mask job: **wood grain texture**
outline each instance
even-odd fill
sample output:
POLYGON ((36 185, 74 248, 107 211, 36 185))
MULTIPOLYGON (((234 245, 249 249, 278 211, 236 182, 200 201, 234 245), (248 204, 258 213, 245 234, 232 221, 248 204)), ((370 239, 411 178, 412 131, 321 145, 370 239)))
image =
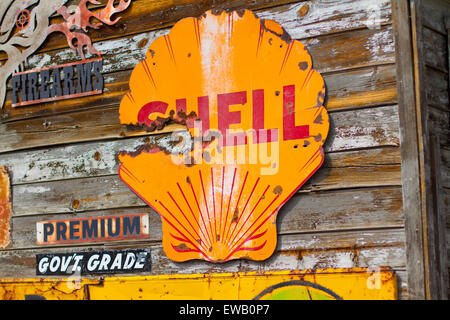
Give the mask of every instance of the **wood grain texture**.
MULTIPOLYGON (((118 107, 113 107, 99 110, 90 110, 82 112, 59 115, 0 124, 0 134, 5 138, 0 141, 0 151, 4 152, 44 146, 59 145, 69 143, 136 136, 151 135, 159 132, 148 133, 144 131, 131 131, 119 123, 118 107)), ((398 121, 397 106, 388 106, 369 109, 353 110, 334 113, 330 115, 331 130, 325 147, 327 151, 335 151, 384 145, 398 146, 398 121)), ((184 129, 180 124, 166 127, 158 133, 170 132, 176 129, 184 129)))
POLYGON ((444 147, 440 149, 441 156, 442 172, 441 177, 441 181, 443 188, 450 188, 450 148, 448 147, 444 147))
POLYGON ((427 2, 425 6, 424 5, 422 10, 423 22, 423 26, 441 33, 441 34, 445 35, 446 33, 445 17, 450 10, 450 4, 445 0, 434 0, 430 1, 425 1, 427 2))
MULTIPOLYGON (((142 137, 99 142, 90 142, 60 147, 56 147, 10 153, 0 154, 0 164, 8 166, 10 171, 11 179, 13 185, 80 178, 84 178, 117 174, 118 170, 117 155, 121 150, 131 152, 135 150, 140 146, 147 143, 154 143, 168 148, 171 140, 170 135, 142 137)), ((374 168, 378 166, 395 166, 400 164, 400 149, 392 146, 379 149, 371 149, 352 151, 326 153, 323 168, 340 169, 359 167, 374 168)))
POLYGON ((440 109, 448 113, 449 109, 449 93, 448 82, 449 78, 447 74, 428 67, 426 67, 424 71, 424 76, 426 80, 424 84, 424 88, 427 100, 427 104, 440 109))
MULTIPOLYGON (((171 26, 179 20, 186 17, 198 17, 205 11, 212 9, 223 9, 227 10, 240 9, 247 9, 254 10, 262 18, 282 22, 288 32, 294 38, 303 38, 361 28, 371 27, 376 22, 375 28, 379 24, 387 24, 391 21, 390 0, 376 0, 370 1, 370 6, 366 0, 347 0, 341 1, 337 4, 326 0, 306 1, 290 0, 258 0, 254 1, 242 0, 229 0, 209 1, 187 0, 178 1, 168 0, 161 1, 141 0, 134 0, 128 10, 121 14, 121 20, 113 27, 105 26, 98 30, 90 30, 89 35, 94 43, 171 26), (371 7, 378 10, 376 16, 372 17, 371 7)), ((63 35, 53 34, 46 42, 39 52, 46 52, 67 47, 67 43, 63 35)), ((61 17, 55 14, 50 23, 61 23, 61 17)), ((103 6, 90 6, 95 13, 103 6)), ((5 56, 0 55, 0 60, 5 59, 5 56)))
MULTIPOLYGON (((146 204, 132 192, 128 188, 119 178, 117 174, 111 175, 65 180, 61 180, 18 185, 13 187, 13 216, 38 215, 90 211, 94 210, 146 206, 146 204)), ((313 191, 346 189, 353 188, 380 186, 400 186, 400 166, 395 164, 379 165, 366 165, 359 166, 343 166, 335 168, 324 168, 300 189, 299 193, 308 193, 313 191)), ((328 165, 331 166, 340 160, 335 160, 328 165)))
MULTIPOLYGON (((388 227, 403 227, 404 221, 403 217, 401 187, 389 187, 387 188, 376 188, 341 190, 334 192, 329 191, 295 195, 280 211, 277 221, 278 234, 284 234, 342 231, 346 230, 375 229, 388 227)), ((72 219, 80 217, 84 218, 116 214, 149 213, 150 221, 150 236, 148 241, 162 241, 161 217, 147 206, 125 208, 126 203, 122 209, 97 210, 86 212, 40 216, 23 216, 14 218, 15 231, 13 240, 14 246, 10 249, 22 249, 39 248, 36 244, 36 222, 50 220, 61 220, 72 219)), ((56 245, 64 247, 68 245, 56 245)))
MULTIPOLYGON (((426 118, 428 130, 428 134, 436 134, 440 139, 440 147, 442 148, 450 146, 450 113, 439 108, 437 108, 431 105, 427 106, 426 118)), ((443 164, 443 166, 448 166, 448 162, 443 164)))
MULTIPOLYGON (((88 34, 93 43, 100 40, 111 39, 131 34, 163 27, 171 25, 180 19, 191 16, 199 16, 205 11, 213 8, 228 9, 243 8, 256 9, 294 2, 291 0, 258 0, 254 1, 242 0, 221 0, 212 2, 208 1, 188 0, 163 0, 159 1, 139 0, 134 0, 126 11, 120 14, 121 18, 118 23, 113 26, 106 25, 96 29, 88 29, 88 34)), ((68 47, 66 37, 58 32, 49 36, 39 52, 53 50, 65 47, 68 47)), ((49 22, 55 24, 63 22, 62 16, 56 15, 49 22)), ((95 6, 92 11, 96 12, 100 11, 102 6, 95 6)), ((5 59, 5 56, 0 56, 1 59, 5 59)))
MULTIPOLYGON (((423 236, 423 248, 425 279, 425 290, 427 299, 447 299, 447 286, 442 284, 448 281, 446 268, 441 267, 442 257, 441 238, 443 238, 441 233, 445 232, 440 221, 442 214, 440 196, 442 191, 440 186, 441 164, 439 137, 443 138, 442 145, 448 144, 448 72, 437 67, 427 64, 426 51, 431 49, 426 44, 430 35, 427 31, 429 27, 429 13, 438 8, 440 21, 445 23, 445 17, 450 15, 450 4, 447 3, 447 8, 442 7, 443 2, 437 0, 427 1, 418 0, 411 5, 412 15, 413 36, 415 71, 416 93, 416 107, 417 113, 420 172, 423 236), (442 112, 436 110, 442 110, 446 114, 435 115, 442 112)), ((434 49, 436 54, 441 56, 441 60, 445 60, 447 56, 446 50, 439 51, 439 46, 437 42, 434 49)), ((437 29, 436 34, 441 32, 437 29)))
POLYGON ((423 28, 424 38, 424 45, 425 49, 424 54, 425 63, 429 66, 444 73, 448 73, 447 45, 447 38, 443 34, 439 33, 434 30, 425 27, 423 28))
POLYGON ((417 148, 418 144, 417 134, 416 103, 414 77, 412 43, 409 1, 403 0, 393 0, 392 2, 394 36, 396 45, 397 68, 399 115, 401 145, 402 169, 403 208, 405 213, 406 261, 408 272, 408 295, 410 299, 425 299, 425 286, 423 252, 423 240, 421 210, 420 185, 419 156, 417 148))
MULTIPOLYGON (((128 90, 128 80, 131 71, 139 62, 143 60, 151 42, 158 37, 168 33, 168 29, 160 31, 140 34, 134 36, 101 43, 97 45, 98 50, 105 52, 103 59, 105 79, 105 89, 103 95, 42 104, 23 108, 11 108, 11 90, 8 94, 2 114, 2 122, 12 121, 34 117, 105 106, 118 105, 123 96, 128 90)), ((350 69, 376 66, 395 63, 392 27, 388 25, 378 30, 362 29, 335 35, 329 35, 304 41, 313 58, 314 68, 321 73, 340 72, 350 69)), ((375 100, 382 98, 384 103, 395 100, 395 93, 391 84, 396 83, 387 69, 372 69, 373 75, 380 90, 371 94, 364 95, 359 92, 352 92, 351 86, 345 90, 360 101, 353 102, 347 94, 347 104, 344 100, 337 102, 330 94, 330 107, 348 105, 369 105, 372 98, 377 104, 381 104, 375 100), (368 102, 364 104, 364 100, 369 98, 368 102)), ((29 59, 29 68, 34 69, 63 64, 77 59, 70 49, 65 50, 36 55, 29 59)), ((345 77, 355 77, 355 84, 360 83, 364 76, 359 72, 350 73, 345 77)), ((334 77, 330 75, 331 91, 335 85, 334 77)), ((366 91, 370 91, 370 80, 366 80, 368 86, 366 91)))
POLYGON ((344 0, 337 2, 322 0, 316 0, 314 1, 300 1, 296 3, 276 7, 266 11, 257 12, 257 15, 263 19, 268 19, 282 22, 283 26, 294 39, 302 39, 316 37, 322 35, 357 29, 369 28, 374 29, 381 27, 383 25, 391 23, 391 5, 390 0, 373 0, 369 1, 361 0, 344 0))
MULTIPOLYGON (((380 105, 396 104, 397 93, 396 88, 395 65, 386 65, 384 66, 376 66, 333 73, 323 74, 324 79, 327 86, 327 99, 325 105, 328 110, 341 110, 380 105)), ((80 99, 71 99, 64 102, 58 102, 42 104, 23 108, 12 108, 8 102, 3 112, 4 122, 16 121, 34 117, 40 117, 53 114, 71 112, 105 107, 119 105, 124 95, 129 89, 128 82, 131 74, 131 70, 110 73, 105 76, 105 85, 103 94, 87 97, 80 99)))
MULTIPOLYGON (((89 248, 96 249, 112 249, 150 247, 152 254, 152 274, 228 272, 242 272, 259 270, 264 271, 324 268, 346 268, 368 266, 375 267, 389 265, 395 269, 405 269, 404 248, 405 242, 403 229, 395 228, 365 231, 349 231, 279 235, 276 252, 271 258, 263 262, 255 262, 244 260, 234 261, 220 265, 195 261, 176 263, 167 259, 159 241, 142 241, 131 244, 121 243, 110 243, 106 245, 89 245, 89 247, 73 247, 57 248, 59 253, 83 251, 89 248)), ((9 250, 0 252, 0 273, 4 277, 14 277, 18 272, 25 277, 35 277, 35 253, 41 253, 56 252, 54 248, 41 248, 39 249, 9 250), (15 266, 16 270, 12 271, 10 266, 15 266)))
MULTIPOLYGON (((106 27, 90 33, 97 49, 104 52, 105 91, 104 95, 68 101, 14 109, 9 104, 4 108, 0 125, 0 163, 10 167, 13 192, 13 247, 0 253, 0 277, 35 277, 35 253, 150 247, 152 251, 152 274, 265 271, 324 268, 391 266, 398 273, 401 298, 408 298, 410 290, 405 225, 404 194, 401 165, 405 163, 401 141, 397 87, 397 62, 390 0, 369 1, 380 9, 376 27, 367 28, 372 22, 367 0, 343 0, 338 3, 326 0, 302 1, 268 1, 264 0, 202 1, 197 0, 163 1, 135 0, 116 27, 106 27), (325 78, 328 94, 326 104, 330 114, 331 128, 325 149, 326 153, 323 167, 281 210, 277 221, 279 233, 276 253, 266 262, 235 261, 220 265, 200 262, 175 263, 167 259, 161 244, 161 219, 117 178, 117 153, 122 150, 133 151, 141 145, 163 137, 140 131, 130 131, 118 122, 118 104, 128 88, 128 80, 132 69, 142 59, 153 40, 169 32, 169 27, 182 17, 199 15, 207 8, 255 8, 258 16, 279 22, 293 38, 302 40, 312 55, 315 67, 325 78), (80 218, 147 211, 150 215, 150 239, 143 241, 48 247, 38 247, 35 242, 35 223, 42 220, 80 218)), ((28 68, 38 68, 73 61, 79 59, 58 36, 54 34, 28 64, 28 68)), ((164 129, 169 132, 182 126, 174 126, 164 129)))
POLYGON ((9 250, 0 253, 0 274, 5 278, 13 278, 19 273, 25 277, 35 277, 35 253, 53 253, 57 251, 61 253, 76 252, 91 250, 110 250, 145 247, 151 249, 152 271, 144 275, 173 274, 240 272, 258 271, 262 273, 267 271, 290 270, 300 270, 320 268, 335 268, 370 267, 375 269, 381 266, 390 265, 399 276, 399 290, 402 300, 408 296, 405 267, 404 233, 402 229, 387 229, 375 231, 354 231, 311 234, 283 235, 278 236, 278 244, 275 254, 265 262, 256 262, 245 260, 233 261, 219 265, 196 261, 177 263, 168 260, 159 242, 143 242, 132 244, 126 244, 92 245, 88 247, 44 248, 39 249, 9 250))

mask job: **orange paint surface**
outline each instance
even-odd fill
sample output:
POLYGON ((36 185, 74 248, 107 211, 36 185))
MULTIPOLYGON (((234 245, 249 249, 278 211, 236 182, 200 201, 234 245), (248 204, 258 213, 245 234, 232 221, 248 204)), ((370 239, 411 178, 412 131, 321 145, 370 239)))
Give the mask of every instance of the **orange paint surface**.
POLYGON ((11 214, 10 191, 10 185, 9 176, 5 168, 6 167, 0 167, 0 248, 6 248, 10 243, 10 224, 11 214))
POLYGON ((120 178, 161 216, 163 223, 163 246, 168 257, 175 261, 199 259, 215 262, 244 258, 255 260, 265 260, 271 256, 276 246, 276 217, 279 209, 317 170, 323 162, 324 156, 322 147, 328 134, 329 124, 327 111, 323 106, 325 87, 322 76, 312 68, 312 60, 305 46, 299 41, 290 40, 280 25, 273 21, 262 21, 249 11, 214 13, 209 11, 199 18, 187 18, 177 22, 168 35, 156 39, 149 48, 146 59, 136 66, 130 79, 130 90, 120 104, 120 123, 158 130, 168 121, 185 124, 191 135, 193 147, 189 152, 181 154, 168 154, 162 150, 144 147, 132 154, 120 153, 120 178))

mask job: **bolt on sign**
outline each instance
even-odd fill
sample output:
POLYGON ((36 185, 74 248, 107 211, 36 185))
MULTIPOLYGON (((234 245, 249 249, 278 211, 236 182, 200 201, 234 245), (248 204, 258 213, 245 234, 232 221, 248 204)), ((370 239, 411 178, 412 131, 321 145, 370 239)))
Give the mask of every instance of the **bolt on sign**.
POLYGON ((95 252, 68 253, 64 254, 36 254, 36 275, 64 275, 79 274, 77 275, 90 274, 117 273, 129 273, 151 271, 151 260, 150 249, 135 250, 103 251, 95 252))
POLYGON ((36 227, 37 245, 43 245, 63 244, 72 243, 103 242, 119 240, 144 239, 149 237, 149 217, 146 213, 144 214, 118 215, 105 216, 90 218, 62 220, 46 221, 37 222, 36 227))
POLYGON ((199 18, 185 18, 176 23, 168 35, 157 38, 151 45, 144 60, 134 68, 129 82, 130 90, 120 102, 120 123, 151 131, 158 130, 171 123, 184 124, 191 135, 185 139, 181 133, 178 145, 185 145, 184 151, 175 153, 145 145, 131 153, 121 152, 119 174, 121 179, 161 216, 163 224, 163 247, 168 257, 175 261, 199 259, 215 262, 244 258, 255 260, 265 260, 271 256, 276 246, 276 217, 279 209, 322 165, 324 157, 323 146, 329 130, 328 114, 323 105, 326 92, 323 77, 312 68, 312 59, 307 49, 301 42, 291 39, 282 27, 274 21, 259 19, 253 12, 246 10, 228 12, 209 10, 199 18))
POLYGON ((0 167, 0 249, 6 249, 10 244, 10 233, 11 229, 10 225, 11 221, 11 196, 9 175, 8 174, 5 167, 0 167))
POLYGON ((95 4, 102 4, 95 0, 81 0, 77 6, 64 6, 69 0, 13 0, 0 2, 0 17, 2 34, 0 36, 0 51, 6 52, 7 60, 0 68, 0 106, 3 107, 6 95, 6 82, 12 74, 12 107, 16 107, 80 97, 102 93, 104 80, 102 74, 103 62, 101 57, 103 53, 95 49, 89 36, 85 33, 90 29, 97 29, 104 24, 113 25, 119 21, 120 17, 111 20, 112 16, 127 9, 133 0, 119 0, 114 7, 114 0, 109 0, 103 8, 94 12, 88 10, 88 3, 95 4), (24 69, 29 57, 36 52, 48 37, 55 32, 62 32, 66 37, 69 47, 78 52, 82 59, 78 62, 26 71, 24 69), (63 22, 56 24, 50 24, 50 17, 56 13, 62 16, 63 22), (88 53, 97 56, 96 58, 85 60, 84 47, 88 53))

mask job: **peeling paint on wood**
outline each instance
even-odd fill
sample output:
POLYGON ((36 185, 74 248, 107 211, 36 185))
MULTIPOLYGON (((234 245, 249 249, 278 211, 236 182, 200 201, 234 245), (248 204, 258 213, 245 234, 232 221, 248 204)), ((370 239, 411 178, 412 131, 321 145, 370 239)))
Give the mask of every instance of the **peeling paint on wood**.
MULTIPOLYGON (((68 184, 65 180, 13 186, 14 216, 79 212, 90 210, 108 209, 120 207, 145 206, 144 202, 133 193, 129 192, 126 186, 121 183, 117 175, 75 179, 68 184)), ((317 176, 309 183, 300 189, 300 193, 323 190, 336 190, 346 188, 368 187, 401 185, 400 174, 400 166, 389 166, 359 167, 354 167, 330 169, 327 168, 318 172, 317 176)))
MULTIPOLYGON (((182 274, 197 273, 248 271, 257 270, 264 271, 275 270, 304 269, 301 264, 305 261, 305 257, 317 256, 324 257, 309 269, 334 267, 332 268, 349 267, 348 263, 336 256, 337 252, 354 257, 351 267, 360 267, 369 266, 376 267, 389 264, 395 269, 404 269, 404 240, 404 231, 400 228, 390 228, 377 230, 363 231, 359 230, 351 231, 278 235, 278 243, 275 255, 264 262, 254 262, 246 260, 230 262, 222 265, 218 265, 200 261, 194 261, 183 263, 177 263, 170 260, 165 256, 160 242, 138 242, 130 244, 113 243, 99 246, 91 245, 90 248, 102 247, 108 250, 151 247, 152 259, 152 274, 182 273, 182 274), (361 250, 364 254, 359 257, 361 250), (385 253, 380 255, 380 251, 385 253)), ((18 272, 25 277, 33 275, 35 271, 34 253, 38 252, 43 254, 54 252, 54 249, 37 249, 12 250, 0 252, 0 274, 4 277, 9 278, 15 274, 12 270, 8 270, 8 266, 15 262, 18 272)), ((58 252, 76 252, 86 250, 79 247, 58 248, 58 252)))
MULTIPOLYGON (((371 228, 397 227, 401 228, 403 224, 402 200, 401 188, 368 189, 354 189, 311 193, 295 195, 280 212, 280 216, 277 221, 278 234, 291 234, 301 232, 305 233, 338 231, 343 230, 355 230, 371 228), (323 205, 329 203, 333 205, 323 205)), ((24 249, 36 247, 35 240, 35 223, 41 220, 43 216, 14 216, 15 231, 13 235, 13 249, 24 249)), ((161 220, 160 216, 146 205, 138 210, 134 207, 126 208, 124 203, 123 209, 96 210, 82 213, 82 218, 87 218, 105 215, 129 214, 134 212, 143 210, 149 213, 150 241, 162 241, 161 220)), ((65 214, 45 215, 46 219, 57 220, 73 219, 74 214, 65 214)), ((77 218, 81 213, 76 213, 77 218)))
POLYGON ((317 0, 315 1, 303 1, 278 7, 272 10, 265 11, 257 14, 264 19, 271 19, 277 21, 283 21, 283 26, 294 39, 303 39, 316 36, 361 28, 376 28, 391 22, 391 0, 347 0, 336 2, 324 0, 317 0))
MULTIPOLYGON (((9 167, 14 198, 14 228, 11 247, 0 253, 0 277, 35 276, 35 254, 55 252, 50 248, 36 248, 34 228, 37 221, 92 217, 99 215, 128 214, 138 211, 149 213, 151 238, 145 240, 88 245, 93 248, 112 249, 150 247, 152 251, 152 275, 174 273, 208 273, 327 268, 392 266, 398 275, 400 298, 407 298, 409 293, 407 279, 404 219, 402 189, 395 50, 391 14, 391 0, 368 1, 380 6, 379 27, 368 28, 370 12, 365 10, 366 0, 345 0, 338 3, 324 0, 310 1, 223 1, 206 3, 195 0, 184 0, 176 6, 171 2, 154 2, 147 0, 135 0, 118 24, 120 32, 108 27, 92 34, 97 49, 105 52, 105 91, 103 95, 58 103, 51 103, 19 110, 10 108, 10 102, 3 111, 0 127, 0 164, 9 167), (118 124, 117 106, 126 91, 131 69, 142 59, 154 39, 169 32, 168 27, 184 16, 193 15, 210 6, 257 8, 257 16, 279 22, 295 39, 303 39, 315 61, 314 68, 324 74, 328 92, 327 107, 331 116, 333 135, 329 137, 324 165, 315 178, 288 202, 277 221, 280 232, 276 253, 267 261, 258 263, 246 261, 230 262, 220 267, 201 262, 175 263, 168 260, 162 250, 160 217, 127 189, 118 185, 116 155, 119 150, 133 151, 157 138, 138 131, 131 132, 118 124), (300 9, 307 4, 308 8, 299 16, 300 9)), ((28 66, 43 67, 72 61, 76 57, 58 35, 54 35, 40 51, 30 59, 28 66)), ((448 104, 443 101, 438 77, 432 77, 430 87, 435 107, 442 111, 448 110, 448 104)), ((73 246, 59 247, 60 252, 76 252, 87 248, 73 246)), ((443 63, 430 64, 433 75, 443 63)), ((434 113, 432 120, 440 124, 438 113, 434 113)), ((448 159, 448 153, 441 152, 442 159, 448 159)))
MULTIPOLYGON (((127 131, 126 127, 117 123, 118 112, 116 108, 102 110, 96 110, 49 117, 43 123, 43 119, 32 119, 25 121, 0 124, 0 131, 5 128, 4 138, 0 142, 0 149, 4 152, 42 146, 46 146, 77 142, 99 140, 110 138, 119 138, 130 136, 148 135, 147 131, 127 131), (13 145, 10 141, 16 141, 13 145)), ((399 146, 397 105, 377 108, 330 113, 330 122, 332 127, 331 134, 325 146, 325 151, 335 151, 378 146, 382 145, 389 146, 399 146)), ((173 131, 173 128, 184 128, 180 125, 173 125, 165 128, 161 133, 173 131)))

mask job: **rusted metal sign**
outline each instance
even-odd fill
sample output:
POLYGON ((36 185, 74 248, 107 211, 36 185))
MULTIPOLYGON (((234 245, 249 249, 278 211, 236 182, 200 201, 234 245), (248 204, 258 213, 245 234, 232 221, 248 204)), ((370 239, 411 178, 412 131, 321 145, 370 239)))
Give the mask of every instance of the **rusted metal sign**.
POLYGON ((79 274, 77 275, 90 274, 121 273, 129 273, 151 271, 151 258, 150 249, 142 249, 138 250, 129 250, 107 251, 56 254, 40 254, 36 255, 36 275, 66 275, 79 274))
POLYGON ((55 66, 46 68, 15 73, 12 76, 12 107, 25 106, 38 103, 42 103, 99 94, 103 92, 104 79, 102 74, 103 62, 101 58, 88 59, 78 62, 55 66))
MULTIPOLYGON (((121 17, 111 20, 112 16, 127 9, 133 0, 118 0, 114 6, 114 0, 109 0, 103 8, 93 12, 89 10, 88 4, 102 4, 96 0, 81 0, 77 6, 64 6, 69 0, 48 0, 44 1, 34 0, 5 0, 0 2, 0 19, 1 23, 0 50, 7 54, 7 60, 0 68, 0 106, 3 107, 6 94, 6 83, 9 77, 14 73, 12 107, 21 106, 101 93, 103 85, 103 78, 97 74, 92 89, 89 91, 88 77, 90 61, 85 61, 84 48, 90 54, 101 57, 102 53, 95 49, 90 38, 85 32, 92 28, 97 30, 102 24, 115 25, 121 17), (53 72, 51 76, 48 69, 42 69, 24 72, 24 66, 28 58, 37 51, 47 38, 53 32, 60 32, 64 34, 70 48, 77 51, 83 61, 78 72, 78 78, 83 78, 76 88, 73 81, 76 77, 70 64, 53 68, 53 72), (56 24, 50 24, 50 17, 56 13, 62 16, 63 22, 56 24), (63 76, 59 75, 62 68, 63 76), (63 78, 64 85, 60 84, 63 78), (16 94, 21 91, 20 95, 16 94)), ((97 73, 100 64, 94 64, 92 73, 97 73)))
MULTIPOLYGON (((397 275, 388 268, 380 268, 372 270, 360 268, 351 269, 334 269, 299 271, 260 272, 209 274, 143 276, 123 277, 107 277, 101 280, 70 277, 65 279, 9 279, 0 280, 0 299, 24 299, 38 296, 42 299, 81 299, 104 300, 137 300, 141 299, 152 300, 220 300, 224 301, 239 300, 332 300, 340 299, 347 300, 389 300, 398 299, 397 275)), ((179 315, 191 314, 189 308, 192 304, 188 301, 175 311, 179 315)), ((226 311, 222 309, 222 314, 238 314, 236 307, 229 307, 226 311)))
POLYGON ((116 215, 77 219, 46 221, 37 222, 36 227, 37 245, 46 245, 89 242, 104 242, 120 240, 137 239, 144 239, 149 237, 149 219, 148 214, 116 215))
POLYGON ((11 241, 10 237, 11 227, 11 198, 10 183, 9 176, 5 167, 0 167, 0 249, 3 249, 9 246, 11 241))
POLYGON ((145 60, 136 66, 130 79, 130 90, 120 104, 120 120, 122 124, 133 125, 152 131, 174 122, 185 124, 191 135, 179 141, 186 147, 184 152, 171 154, 145 145, 132 153, 121 152, 119 175, 126 184, 161 215, 163 223, 163 245, 168 258, 177 261, 196 259, 219 262, 242 258, 264 260, 271 256, 276 246, 276 217, 279 209, 320 167, 324 159, 323 146, 329 130, 328 114, 324 107, 325 87, 323 77, 312 68, 312 60, 305 46, 299 41, 291 40, 280 25, 274 21, 258 19, 250 10, 228 12, 209 11, 199 18, 186 18, 177 23, 168 35, 158 38, 151 44, 145 60))
POLYGON ((271 256, 276 246, 276 217, 279 209, 320 167, 324 160, 323 146, 329 130, 328 114, 324 107, 325 85, 322 76, 312 68, 312 60, 305 46, 299 41, 291 40, 282 27, 274 21, 258 19, 250 10, 228 12, 209 11, 199 18, 187 18, 177 22, 169 34, 156 39, 150 46, 145 60, 136 66, 130 79, 130 90, 120 104, 120 122, 153 131, 172 123, 185 124, 191 136, 180 135, 179 145, 185 145, 184 151, 159 150, 150 145, 143 146, 132 153, 122 152, 119 157, 121 164, 119 171, 120 178, 161 216, 163 223, 163 246, 168 257, 176 262, 197 259, 219 262, 242 258, 265 260, 271 256))

